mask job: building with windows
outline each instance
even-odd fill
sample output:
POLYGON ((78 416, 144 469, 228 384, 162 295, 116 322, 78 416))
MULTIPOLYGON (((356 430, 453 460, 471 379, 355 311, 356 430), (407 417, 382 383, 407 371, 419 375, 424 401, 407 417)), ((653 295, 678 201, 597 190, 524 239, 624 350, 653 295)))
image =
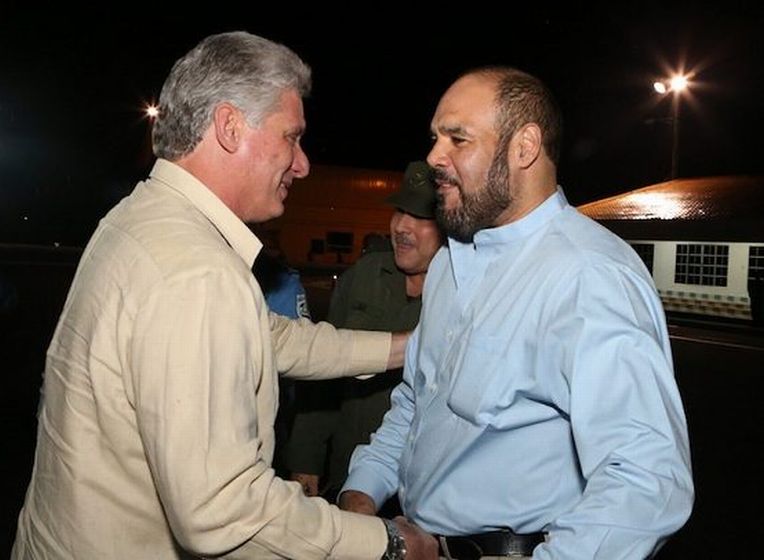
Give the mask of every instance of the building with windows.
POLYGON ((764 276, 764 177, 738 177, 678 179, 643 188, 580 206, 580 211, 603 224, 632 245, 652 274, 666 310, 678 312, 746 320, 761 319, 764 276))

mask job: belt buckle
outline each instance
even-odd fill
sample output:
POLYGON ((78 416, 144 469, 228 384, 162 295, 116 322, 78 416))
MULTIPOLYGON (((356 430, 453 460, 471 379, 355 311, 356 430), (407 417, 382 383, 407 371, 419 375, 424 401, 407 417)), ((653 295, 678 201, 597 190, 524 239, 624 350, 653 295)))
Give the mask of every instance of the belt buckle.
POLYGON ((526 556, 524 548, 525 548, 522 536, 518 536, 516 533, 512 532, 506 536, 506 545, 507 550, 505 556, 511 558, 523 557, 526 556))
POLYGON ((479 545, 470 539, 466 538, 461 538, 460 543, 459 550, 452 553, 448 545, 448 537, 444 536, 438 536, 440 546, 446 560, 479 560, 483 555, 483 550, 479 545), (457 556, 453 556, 452 554, 457 554, 457 556))
POLYGON ((503 543, 501 547, 505 549, 503 556, 510 558, 524 557, 532 555, 532 551, 527 550, 528 546, 527 541, 530 535, 517 533, 510 528, 499 530, 503 543))

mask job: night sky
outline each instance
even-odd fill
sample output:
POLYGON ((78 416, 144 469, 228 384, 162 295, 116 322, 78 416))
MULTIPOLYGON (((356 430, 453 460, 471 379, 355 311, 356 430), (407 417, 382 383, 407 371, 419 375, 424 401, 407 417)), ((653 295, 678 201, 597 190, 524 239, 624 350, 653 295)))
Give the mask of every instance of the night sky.
POLYGON ((83 244, 104 212, 131 189, 150 167, 149 125, 140 108, 156 97, 173 62, 209 33, 243 29, 289 45, 313 68, 314 90, 306 105, 308 131, 304 144, 312 163, 401 170, 408 161, 425 157, 429 146, 429 122, 439 96, 461 71, 493 63, 514 65, 537 75, 550 85, 563 109, 565 128, 560 180, 572 202, 582 203, 667 179, 671 153, 670 99, 657 96, 651 83, 682 67, 693 73, 690 94, 681 100, 679 176, 764 174, 764 156, 761 139, 764 116, 764 10, 753 3, 729 2, 702 9, 670 3, 578 4, 566 9, 523 10, 520 3, 506 2, 499 8, 468 11, 466 3, 453 10, 434 9, 430 18, 416 17, 391 3, 374 7, 343 10, 292 7, 271 17, 258 16, 258 3, 249 2, 246 9, 213 2, 205 13, 150 13, 151 6, 91 11, 87 18, 68 3, 61 13, 4 8, 0 16, 0 242, 18 242, 83 244))

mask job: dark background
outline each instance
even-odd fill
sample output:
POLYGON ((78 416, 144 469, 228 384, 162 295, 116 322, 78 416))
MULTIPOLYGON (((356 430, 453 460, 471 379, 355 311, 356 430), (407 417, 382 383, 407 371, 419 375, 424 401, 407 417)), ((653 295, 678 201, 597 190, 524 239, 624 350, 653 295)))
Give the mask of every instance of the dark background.
MULTIPOLYGON (((314 68, 314 91, 306 106, 308 125, 305 147, 313 163, 402 170, 409 160, 424 157, 429 147, 429 121, 440 94, 463 69, 491 63, 513 64, 538 75, 555 91, 567 118, 560 178, 572 203, 584 202, 665 180, 670 170, 671 135, 669 101, 654 94, 651 83, 681 66, 695 72, 690 96, 682 101, 679 176, 764 173, 761 132, 764 121, 764 9, 746 2, 724 2, 708 8, 676 3, 579 3, 563 8, 522 9, 521 4, 426 6, 427 17, 414 17, 408 8, 385 3, 341 10, 287 6, 268 18, 259 4, 211 3, 199 14, 180 4, 177 12, 138 3, 85 10, 70 2, 56 9, 35 4, 23 10, 5 1, 0 9, 0 243, 83 244, 99 218, 151 168, 149 125, 141 113, 145 103, 155 100, 171 64, 207 34, 241 28, 290 45, 314 68)), ((760 330, 753 346, 707 344, 672 338, 678 382, 684 399, 691 436, 697 496, 693 517, 660 555, 661 559, 748 557, 760 523, 762 460, 756 452, 761 443, 762 348, 760 330)), ((5 279, 13 286, 0 318, 2 460, 0 464, 0 556, 9 549, 30 471, 34 447, 35 413, 46 349, 79 253, 37 249, 13 250, 0 258, 5 279)))
POLYGON ((761 102, 764 97, 764 9, 751 2, 723 2, 712 7, 670 2, 580 3, 562 8, 527 9, 515 1, 488 8, 484 5, 422 6, 425 15, 413 16, 408 5, 384 4, 345 8, 271 7, 266 17, 255 2, 244 5, 212 3, 202 12, 134 4, 84 10, 70 3, 56 9, 2 7, 0 27, 0 241, 83 244, 98 218, 141 178, 151 165, 149 123, 142 115, 143 104, 156 99, 172 63, 207 34, 241 28, 287 44, 300 54, 314 69, 314 91, 306 103, 308 130, 304 145, 313 163, 402 170, 408 161, 426 156, 429 145, 429 122, 439 96, 463 69, 493 63, 516 65, 543 78, 558 96, 566 121, 560 180, 574 204, 665 180, 669 175, 671 147, 670 100, 653 92, 652 82, 679 68, 694 72, 690 94, 681 101, 679 175, 759 174, 764 170, 760 133, 764 120, 761 102))

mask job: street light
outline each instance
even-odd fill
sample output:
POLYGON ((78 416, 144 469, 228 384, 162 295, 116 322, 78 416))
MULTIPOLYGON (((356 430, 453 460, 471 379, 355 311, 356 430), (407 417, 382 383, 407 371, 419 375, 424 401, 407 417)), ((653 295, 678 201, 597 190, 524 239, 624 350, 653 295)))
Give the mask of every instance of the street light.
POLYGON ((680 101, 681 93, 688 88, 689 84, 688 76, 677 74, 667 80, 654 82, 653 87, 656 92, 661 95, 665 95, 669 93, 673 93, 672 102, 672 143, 671 172, 670 179, 676 179, 678 172, 678 155, 679 133, 680 101))
POLYGON ((154 125, 160 114, 160 108, 155 102, 144 102, 141 108, 142 115, 148 122, 145 128, 145 137, 140 147, 140 151, 137 157, 140 166, 148 166, 151 162, 153 158, 152 145, 152 130, 154 125))
POLYGON ((158 117, 159 113, 159 109, 156 105, 152 104, 150 104, 145 107, 145 113, 148 118, 153 121, 154 120, 158 117))

